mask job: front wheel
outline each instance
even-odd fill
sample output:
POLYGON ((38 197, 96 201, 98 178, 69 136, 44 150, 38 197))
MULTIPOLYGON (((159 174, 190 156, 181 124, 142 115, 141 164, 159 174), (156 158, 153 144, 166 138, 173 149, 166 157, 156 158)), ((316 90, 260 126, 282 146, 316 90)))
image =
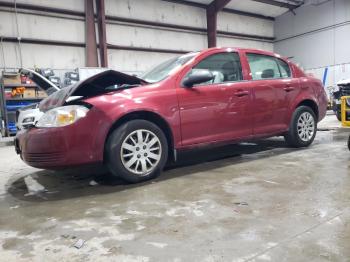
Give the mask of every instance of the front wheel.
POLYGON ((113 131, 109 137, 106 144, 106 163, 112 175, 120 177, 128 182, 135 183, 154 178, 161 172, 167 160, 168 150, 167 140, 161 129, 156 125, 151 122, 144 120, 133 120, 124 124, 113 131))
POLYGON ((289 129, 285 137, 286 142, 291 146, 296 147, 306 147, 310 145, 313 141, 315 137, 317 129, 317 123, 315 114, 312 109, 306 106, 299 106, 294 112, 290 124, 289 129))

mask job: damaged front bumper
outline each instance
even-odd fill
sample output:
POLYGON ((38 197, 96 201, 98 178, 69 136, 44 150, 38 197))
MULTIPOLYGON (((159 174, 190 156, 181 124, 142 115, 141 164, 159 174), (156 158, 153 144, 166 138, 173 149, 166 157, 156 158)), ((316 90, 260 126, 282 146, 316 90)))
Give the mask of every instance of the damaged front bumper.
POLYGON ((19 154, 24 162, 33 167, 47 169, 54 169, 67 168, 75 166, 98 163, 103 161, 104 144, 106 135, 108 132, 109 122, 101 111, 92 108, 86 117, 79 120, 75 123, 64 127, 44 128, 33 127, 28 129, 20 130, 17 134, 15 140, 15 149, 17 154, 19 154))

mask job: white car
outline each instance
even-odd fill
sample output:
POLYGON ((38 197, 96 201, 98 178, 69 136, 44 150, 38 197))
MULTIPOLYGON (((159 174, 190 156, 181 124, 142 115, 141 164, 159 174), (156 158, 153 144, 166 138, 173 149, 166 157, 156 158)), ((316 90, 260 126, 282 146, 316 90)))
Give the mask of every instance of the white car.
MULTIPOLYGON (((30 127, 35 125, 38 120, 40 119, 43 114, 38 107, 39 103, 27 106, 23 107, 17 111, 16 116, 17 114, 16 126, 18 130, 30 127)), ((26 75, 34 82, 44 91, 49 95, 61 89, 57 87, 57 86, 43 76, 36 72, 32 70, 28 69, 21 69, 20 73, 26 75)))

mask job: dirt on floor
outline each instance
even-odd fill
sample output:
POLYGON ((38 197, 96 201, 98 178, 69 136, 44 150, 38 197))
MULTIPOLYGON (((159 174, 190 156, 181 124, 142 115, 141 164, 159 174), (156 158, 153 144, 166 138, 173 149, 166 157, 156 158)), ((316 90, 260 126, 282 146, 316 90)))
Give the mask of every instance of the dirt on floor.
MULTIPOLYGON (((286 146, 282 138, 276 138, 209 149, 194 150, 181 153, 179 162, 174 166, 169 166, 159 178, 143 183, 130 185, 112 177, 101 167, 59 171, 45 171, 26 166, 15 153, 13 147, 0 147, 0 261, 350 261, 350 153, 346 144, 349 131, 335 128, 328 129, 328 124, 318 132, 314 145, 305 149, 293 149, 286 146)), ((335 116, 327 116, 326 121, 333 124, 335 116)))

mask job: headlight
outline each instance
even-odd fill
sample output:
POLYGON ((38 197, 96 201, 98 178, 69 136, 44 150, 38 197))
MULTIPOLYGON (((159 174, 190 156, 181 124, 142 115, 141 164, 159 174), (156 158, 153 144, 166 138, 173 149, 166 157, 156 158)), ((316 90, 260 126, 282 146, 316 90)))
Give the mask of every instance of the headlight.
POLYGON ((25 119, 21 122, 24 123, 30 123, 34 122, 35 118, 33 117, 26 117, 28 118, 23 118, 25 119))
POLYGON ((60 127, 69 125, 86 116, 86 115, 89 110, 89 109, 83 106, 77 105, 72 105, 70 106, 65 106, 52 109, 46 112, 39 120, 36 125, 38 127, 60 127))

